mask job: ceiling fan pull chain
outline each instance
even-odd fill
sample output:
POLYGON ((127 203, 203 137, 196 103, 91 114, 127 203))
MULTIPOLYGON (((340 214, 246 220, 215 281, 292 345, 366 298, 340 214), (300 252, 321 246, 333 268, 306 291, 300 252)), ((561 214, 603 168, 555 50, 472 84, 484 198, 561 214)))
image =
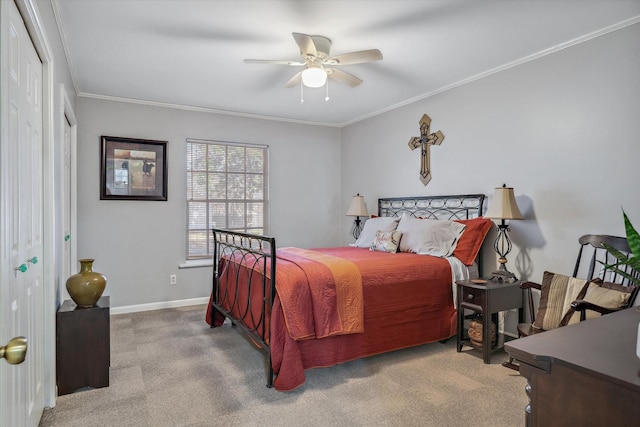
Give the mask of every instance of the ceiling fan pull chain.
POLYGON ((329 81, 327 78, 326 85, 326 94, 325 101, 329 101, 330 97, 329 99, 329 81))
POLYGON ((304 103, 303 92, 303 88, 304 86, 302 81, 301 79, 300 86, 300 103, 302 104, 304 103))

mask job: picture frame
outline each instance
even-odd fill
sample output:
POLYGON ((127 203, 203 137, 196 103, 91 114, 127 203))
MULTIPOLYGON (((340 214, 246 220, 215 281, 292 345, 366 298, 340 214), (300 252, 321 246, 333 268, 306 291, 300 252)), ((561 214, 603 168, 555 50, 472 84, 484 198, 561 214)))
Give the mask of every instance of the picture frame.
POLYGON ((101 178, 100 191, 100 200, 106 200, 167 201, 167 162, 166 153, 167 141, 163 141, 107 136, 101 136, 101 153, 100 174, 101 178))

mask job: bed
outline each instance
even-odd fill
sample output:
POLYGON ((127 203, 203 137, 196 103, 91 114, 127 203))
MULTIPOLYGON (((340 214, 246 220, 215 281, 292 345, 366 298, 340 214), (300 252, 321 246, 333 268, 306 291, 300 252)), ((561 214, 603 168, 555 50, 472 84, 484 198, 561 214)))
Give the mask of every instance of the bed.
POLYGON ((481 194, 396 198, 378 199, 378 215, 367 220, 360 236, 354 244, 346 247, 312 249, 276 248, 275 238, 213 228, 214 250, 213 288, 206 314, 206 321, 213 327, 221 326, 226 318, 258 349, 264 353, 267 370, 267 386, 280 391, 290 391, 305 383, 305 369, 330 366, 373 355, 424 344, 446 340, 456 334, 456 316, 453 285, 456 280, 478 277, 482 244, 491 225, 490 220, 481 217, 485 196, 481 194), (433 238, 438 256, 419 254, 405 251, 422 252, 421 241, 415 246, 416 236, 423 239, 424 227, 433 238), (441 241, 449 241, 451 233, 456 234, 455 244, 443 250, 441 241))

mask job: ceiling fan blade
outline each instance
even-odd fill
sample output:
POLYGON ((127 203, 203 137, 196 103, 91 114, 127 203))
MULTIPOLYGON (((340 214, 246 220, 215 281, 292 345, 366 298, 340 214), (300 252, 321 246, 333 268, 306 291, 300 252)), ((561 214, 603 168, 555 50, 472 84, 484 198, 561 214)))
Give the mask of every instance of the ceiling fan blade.
POLYGON ((303 62, 287 60, 271 60, 249 59, 245 59, 244 62, 247 63, 251 63, 272 64, 282 65, 297 66, 302 66, 306 64, 303 62))
POLYGON ((375 61, 383 59, 382 53, 377 49, 372 49, 370 50, 358 51, 335 56, 327 59, 324 63, 332 65, 342 65, 355 64, 375 61))
POLYGON ((302 71, 297 73, 285 84, 285 87, 292 87, 300 84, 301 80, 302 71))
POLYGON ((347 85, 353 87, 357 86, 363 82, 362 80, 355 76, 351 74, 341 70, 337 69, 326 69, 329 78, 331 78, 347 85))
POLYGON ((299 47, 301 52, 304 57, 310 56, 317 56, 317 52, 315 44, 311 36, 305 34, 299 33, 292 33, 295 40, 299 47))

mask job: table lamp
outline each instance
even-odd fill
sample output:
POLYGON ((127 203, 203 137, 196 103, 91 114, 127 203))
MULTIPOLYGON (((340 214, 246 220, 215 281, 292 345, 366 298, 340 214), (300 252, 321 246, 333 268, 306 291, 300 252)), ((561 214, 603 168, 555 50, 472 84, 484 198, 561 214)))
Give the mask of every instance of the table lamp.
POLYGON ((506 256, 511 252, 512 244, 508 234, 509 228, 505 221, 508 220, 519 220, 524 219, 517 205, 514 194, 513 189, 504 183, 502 187, 496 188, 489 208, 485 215, 486 218, 496 219, 500 219, 501 223, 497 227, 498 235, 494 243, 494 248, 499 256, 498 261, 500 265, 498 270, 492 273, 490 280, 509 283, 517 281, 515 274, 507 270, 506 266, 507 260, 506 256))
POLYGON ((360 217, 364 217, 369 216, 365 204, 364 197, 358 194, 352 197, 351 203, 348 210, 346 214, 348 216, 355 216, 354 224, 353 237, 357 240, 362 230, 362 227, 360 217))

